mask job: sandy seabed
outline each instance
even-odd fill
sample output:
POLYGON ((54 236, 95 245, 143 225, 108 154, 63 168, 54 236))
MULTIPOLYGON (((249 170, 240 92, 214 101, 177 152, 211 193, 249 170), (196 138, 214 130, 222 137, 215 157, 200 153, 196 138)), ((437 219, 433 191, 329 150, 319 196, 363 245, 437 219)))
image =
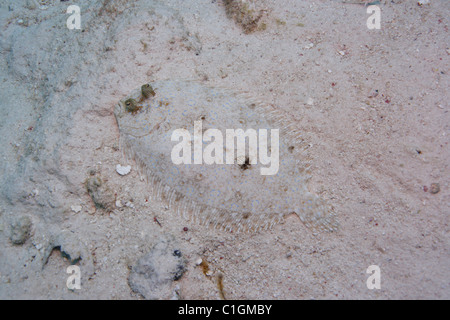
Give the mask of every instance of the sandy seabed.
POLYGON ((230 1, 213 0, 189 1, 176 0, 18 1, 0 0, 0 138, 0 299, 138 299, 145 298, 220 299, 450 299, 449 193, 449 35, 450 2, 446 0, 415 1, 409 0, 380 1, 381 29, 368 30, 366 7, 358 1, 323 0, 307 1, 246 1, 244 13, 230 10, 230 1), (149 198, 148 186, 140 177, 133 162, 126 162, 119 146, 119 132, 113 112, 116 102, 146 82, 163 79, 189 79, 242 92, 276 107, 293 118, 304 133, 312 159, 310 190, 330 202, 341 224, 338 232, 316 233, 306 228, 294 214, 270 230, 253 233, 233 233, 216 230, 184 220, 169 208, 149 198), (147 296, 128 281, 136 261, 169 236, 183 257, 185 272, 178 280, 166 283, 147 296), (81 290, 68 290, 66 268, 73 263, 81 268, 81 290), (81 30, 67 28, 67 7, 75 4, 80 8, 81 30), (368 289, 366 269, 373 264, 380 267, 381 289, 368 289), (123 176, 116 173, 116 164, 132 166, 131 172, 123 176))

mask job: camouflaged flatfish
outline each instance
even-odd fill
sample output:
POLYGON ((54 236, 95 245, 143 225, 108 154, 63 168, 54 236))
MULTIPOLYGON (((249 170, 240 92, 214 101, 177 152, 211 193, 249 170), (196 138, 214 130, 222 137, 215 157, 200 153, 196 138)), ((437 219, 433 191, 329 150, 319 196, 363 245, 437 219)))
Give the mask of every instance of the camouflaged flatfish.
MULTIPOLYGON (((128 158, 133 159, 147 179, 152 200, 161 201, 178 212, 182 216, 204 225, 235 231, 245 230, 252 231, 269 228, 289 214, 295 213, 308 228, 332 231, 338 227, 335 217, 327 204, 317 196, 309 192, 307 188, 309 162, 300 130, 296 129, 293 121, 273 107, 268 106, 226 89, 208 87, 196 81, 158 81, 146 84, 123 99, 116 105, 115 114, 120 134, 120 147, 128 158), (175 165, 172 155, 174 148, 181 142, 172 140, 174 132, 183 129, 191 134, 192 146, 197 145, 195 141, 194 122, 201 122, 201 133, 206 134, 210 128, 223 132, 223 162, 195 164, 195 147, 191 154, 185 153, 191 160, 175 165), (245 132, 250 129, 259 133, 266 130, 267 154, 275 153, 271 129, 279 129, 279 165, 275 175, 263 175, 261 169, 270 167, 259 158, 260 144, 256 153, 250 149, 250 134, 246 139, 245 155, 237 153, 238 139, 234 141, 234 148, 226 144, 226 129, 241 129, 245 132), (235 162, 226 165, 229 153, 235 162)), ((208 141, 203 137, 201 150, 205 150, 219 137, 215 136, 208 141)), ((211 155, 221 157, 221 150, 217 149, 211 155)))

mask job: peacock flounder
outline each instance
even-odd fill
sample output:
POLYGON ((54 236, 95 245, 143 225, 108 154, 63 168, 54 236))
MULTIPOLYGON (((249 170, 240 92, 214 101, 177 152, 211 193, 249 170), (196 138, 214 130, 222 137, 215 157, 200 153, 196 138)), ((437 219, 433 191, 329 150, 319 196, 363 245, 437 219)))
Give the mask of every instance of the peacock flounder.
POLYGON ((150 193, 153 200, 164 202, 184 217, 199 223, 231 231, 253 231, 270 228, 289 214, 295 213, 307 227, 316 230, 336 231, 337 225, 334 214, 322 199, 307 190, 309 164, 305 146, 299 130, 295 129, 295 123, 276 109, 223 88, 212 88, 195 81, 156 81, 144 85, 116 104, 115 113, 119 128, 121 148, 127 157, 134 160, 150 185, 150 193))

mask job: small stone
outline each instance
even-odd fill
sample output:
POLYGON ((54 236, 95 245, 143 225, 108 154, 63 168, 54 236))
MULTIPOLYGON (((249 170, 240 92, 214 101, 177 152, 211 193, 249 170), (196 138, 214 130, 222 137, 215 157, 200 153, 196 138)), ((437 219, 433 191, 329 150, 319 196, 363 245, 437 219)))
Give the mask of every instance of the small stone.
POLYGON ((31 229, 32 225, 32 222, 30 218, 26 216, 16 218, 10 223, 11 231, 10 239, 13 244, 20 245, 24 243, 30 236, 31 229))
POLYGON ((337 52, 342 56, 346 55, 345 54, 345 53, 346 52, 342 51, 337 52))
POLYGON ((125 203, 125 206, 130 208, 134 208, 134 204, 132 202, 128 201, 125 203))
POLYGON ((174 250, 173 255, 177 257, 181 257, 182 255, 180 250, 174 250))
POLYGON ((307 105, 311 106, 314 105, 314 99, 312 98, 308 98, 307 103, 307 105))
POLYGON ((432 183, 430 187, 430 193, 435 194, 437 194, 440 190, 440 184, 438 183, 432 183))
POLYGON ((96 208, 112 210, 115 203, 115 196, 113 192, 109 189, 99 176, 91 176, 86 181, 86 188, 94 203, 96 208))
POLYGON ((205 274, 207 276, 212 276, 213 275, 213 271, 212 270, 208 270, 205 274))
POLYGON ((195 262, 195 266, 196 264, 197 266, 202 264, 203 261, 202 258, 198 258, 195 262))
POLYGON ((123 206, 120 200, 116 200, 115 204, 117 208, 122 208, 123 206))
POLYGON ((126 166, 121 166, 119 163, 116 167, 116 169, 117 173, 123 176, 129 174, 131 170, 131 166, 130 165, 126 166))
POLYGON ((82 208, 82 206, 78 205, 73 205, 72 207, 71 205, 71 210, 76 213, 77 213, 81 212, 82 208))

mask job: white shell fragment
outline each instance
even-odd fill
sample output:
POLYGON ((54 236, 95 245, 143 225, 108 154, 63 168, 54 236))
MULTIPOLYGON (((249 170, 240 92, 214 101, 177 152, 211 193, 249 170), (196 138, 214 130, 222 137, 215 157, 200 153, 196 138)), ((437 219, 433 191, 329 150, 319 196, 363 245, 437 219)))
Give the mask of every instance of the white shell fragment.
POLYGON ((122 166, 119 164, 117 164, 116 168, 116 172, 121 175, 123 176, 129 174, 131 170, 131 166, 130 165, 126 166, 122 166))
POLYGON ((72 205, 71 208, 72 211, 76 213, 77 213, 81 212, 82 208, 80 205, 72 205))

